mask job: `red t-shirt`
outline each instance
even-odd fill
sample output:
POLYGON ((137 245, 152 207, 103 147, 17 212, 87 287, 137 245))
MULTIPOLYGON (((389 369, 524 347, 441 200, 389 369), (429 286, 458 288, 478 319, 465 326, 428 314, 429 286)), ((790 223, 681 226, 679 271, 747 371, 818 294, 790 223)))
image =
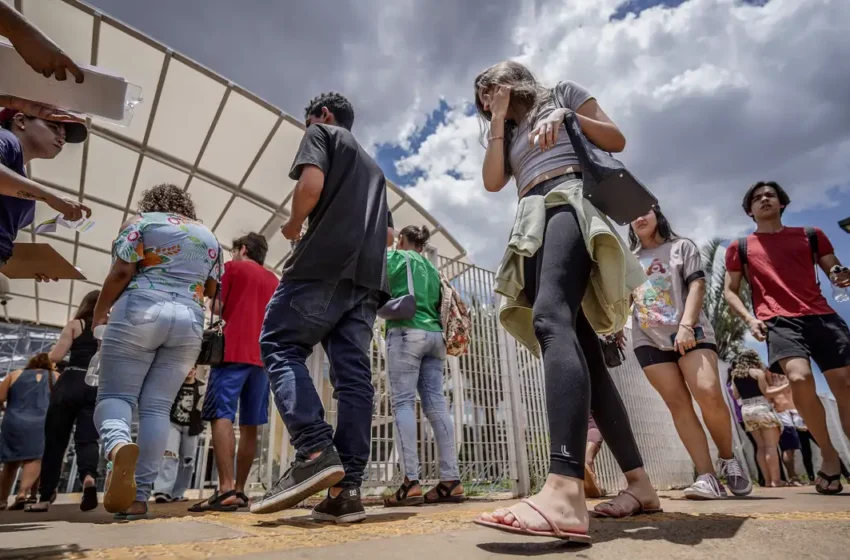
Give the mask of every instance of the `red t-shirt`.
POLYGON ((277 275, 252 261, 230 261, 225 264, 225 269, 222 279, 222 288, 221 299, 224 305, 223 312, 225 341, 225 362, 257 365, 262 366, 259 340, 266 309, 278 283, 277 275))
MULTIPOLYGON (((770 234, 754 233, 747 237, 747 249, 748 267, 756 310, 756 317, 763 321, 779 316, 790 317, 831 314, 835 312, 828 304, 817 285, 810 244, 803 227, 786 227, 779 232, 770 234)), ((727 270, 733 272, 742 272, 738 249, 739 241, 735 240, 728 246, 725 259, 727 270)), ((820 229, 814 228, 818 241, 818 257, 832 254, 834 250, 828 238, 820 229)))

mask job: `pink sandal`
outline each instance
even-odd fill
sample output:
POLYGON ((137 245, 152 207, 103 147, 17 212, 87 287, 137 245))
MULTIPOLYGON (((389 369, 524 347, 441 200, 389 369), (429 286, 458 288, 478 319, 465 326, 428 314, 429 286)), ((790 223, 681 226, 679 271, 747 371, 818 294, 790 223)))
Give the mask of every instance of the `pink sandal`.
POLYGON ((475 524, 505 532, 516 534, 538 537, 558 538, 567 541, 585 544, 591 543, 591 537, 586 533, 562 531, 540 508, 529 499, 523 499, 520 503, 525 503, 538 513, 548 524, 552 529, 548 531, 541 531, 528 528, 526 524, 518 515, 508 508, 520 524, 520 527, 516 527, 502 523, 486 521, 479 518, 474 521, 475 524))

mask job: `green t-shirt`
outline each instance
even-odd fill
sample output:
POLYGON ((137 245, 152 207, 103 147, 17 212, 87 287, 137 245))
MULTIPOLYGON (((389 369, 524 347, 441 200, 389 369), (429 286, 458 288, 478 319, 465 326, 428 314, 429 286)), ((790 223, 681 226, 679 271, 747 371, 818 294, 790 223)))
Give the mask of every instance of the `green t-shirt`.
POLYGON ((387 256, 388 277, 390 290, 392 298, 397 298, 408 294, 407 275, 405 253, 409 258, 413 281, 414 292, 417 305, 417 310, 413 319, 404 321, 387 321, 386 329, 399 328, 411 328, 434 332, 442 332, 443 328, 440 322, 440 306, 441 282, 439 273, 432 263, 420 254, 414 251, 390 250, 387 256))

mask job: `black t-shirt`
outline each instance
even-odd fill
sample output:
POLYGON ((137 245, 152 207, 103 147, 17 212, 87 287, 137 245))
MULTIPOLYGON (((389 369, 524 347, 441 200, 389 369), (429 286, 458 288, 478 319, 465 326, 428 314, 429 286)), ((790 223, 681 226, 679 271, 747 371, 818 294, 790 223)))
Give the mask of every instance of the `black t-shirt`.
POLYGON ((198 435, 203 429, 203 425, 200 413, 200 386, 204 384, 196 378, 193 383, 183 383, 172 406, 170 414, 170 422, 179 426, 190 426, 189 435, 198 435))
POLYGON ((351 132, 341 127, 315 124, 307 129, 291 169, 290 178, 298 180, 305 165, 312 165, 321 169, 325 176, 323 190, 316 206, 309 217, 307 231, 283 267, 283 279, 320 280, 334 282, 341 280, 353 280, 357 285, 389 294, 386 275, 386 251, 389 210, 386 195, 386 181, 382 170, 358 143, 351 132))

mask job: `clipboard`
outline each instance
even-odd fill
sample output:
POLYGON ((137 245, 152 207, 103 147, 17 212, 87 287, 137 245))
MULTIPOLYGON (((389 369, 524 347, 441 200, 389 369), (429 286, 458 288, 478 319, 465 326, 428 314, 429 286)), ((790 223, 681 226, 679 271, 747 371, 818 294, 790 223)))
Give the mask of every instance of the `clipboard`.
POLYGON ((15 243, 13 249, 13 255, 0 270, 0 272, 10 279, 35 279, 37 274, 57 279, 86 280, 86 276, 63 257, 51 246, 45 243, 15 243))

